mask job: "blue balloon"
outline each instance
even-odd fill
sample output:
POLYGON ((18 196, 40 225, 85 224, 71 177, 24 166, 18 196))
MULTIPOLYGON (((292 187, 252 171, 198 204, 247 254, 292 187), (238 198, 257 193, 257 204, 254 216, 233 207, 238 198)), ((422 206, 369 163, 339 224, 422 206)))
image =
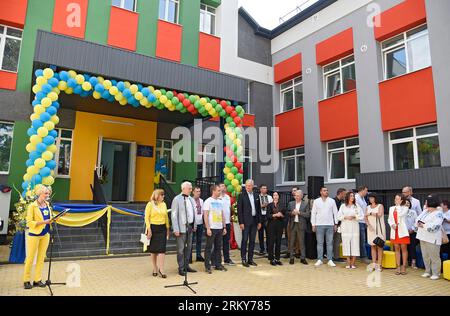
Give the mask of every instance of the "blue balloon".
POLYGON ((86 74, 83 75, 83 76, 85 80, 85 81, 89 81, 91 77, 90 75, 86 74))
POLYGON ((45 167, 41 169, 39 174, 40 174, 41 177, 47 177, 51 175, 51 169, 47 167, 45 167))
POLYGON ((26 166, 29 167, 34 165, 34 161, 30 159, 29 158, 26 162, 26 166))
POLYGON ((76 94, 80 95, 83 91, 82 87, 80 86, 82 85, 78 85, 74 88, 73 92, 76 94))
POLYGON ((56 102, 52 102, 51 106, 55 107, 57 109, 61 108, 60 107, 60 106, 59 102, 55 101, 56 102))
POLYGON ((59 80, 55 78, 52 78, 48 80, 48 84, 52 86, 53 87, 57 87, 59 83, 59 80))
POLYGON ((31 137, 32 136, 37 134, 36 130, 33 128, 29 128, 27 131, 27 135, 31 137))
POLYGON ((58 132, 56 130, 52 130, 50 131, 49 132, 49 136, 51 136, 55 138, 59 137, 58 136, 58 132))
POLYGON ((162 167, 160 172, 163 174, 167 174, 168 170, 166 167, 162 167))
POLYGON ((154 102, 156 101, 156 96, 154 94, 150 94, 148 98, 149 101, 153 103, 154 102))
POLYGON ((34 185, 40 184, 42 183, 42 179, 41 175, 37 174, 37 175, 32 176, 31 183, 36 184, 34 185))
POLYGON ((32 125, 35 130, 37 131, 38 129, 39 128, 43 126, 43 122, 39 119, 40 120, 36 120, 32 121, 32 125))
POLYGON ((33 107, 41 103, 37 100, 33 100, 32 103, 32 105, 33 107))
POLYGON ((66 81, 68 81, 70 77, 68 72, 64 71, 61 71, 59 74, 61 80, 68 82, 66 81))
POLYGON ((58 80, 58 84, 60 80, 60 75, 58 73, 54 73, 54 78, 58 80))
POLYGON ((57 112, 57 108, 52 105, 53 106, 51 106, 46 109, 46 113, 47 113, 51 116, 55 115, 57 112))
POLYGON ((22 188, 23 190, 27 190, 29 183, 28 181, 24 181, 22 184, 22 188))
POLYGON ((35 75, 36 77, 43 76, 43 70, 42 69, 38 69, 35 71, 35 75))
POLYGON ((47 161, 46 166, 48 168, 51 170, 54 170, 56 167, 56 162, 53 160, 49 160, 51 161, 47 161))
POLYGON ((146 97, 148 97, 150 93, 150 90, 147 88, 143 88, 141 92, 142 92, 142 94, 146 97))
POLYGON ((129 98, 133 95, 132 94, 130 90, 128 89, 124 89, 123 92, 123 96, 128 99, 129 98))
POLYGON ((36 151, 42 154, 44 152, 47 150, 47 145, 44 143, 40 143, 36 145, 36 151))
POLYGON ((52 91, 52 87, 51 85, 47 83, 47 84, 42 85, 41 91, 47 94, 51 92, 52 91))
POLYGON ((108 99, 112 96, 111 95, 108 90, 104 90, 102 94, 101 95, 102 98, 104 99, 108 99))
POLYGON ((49 146, 55 143, 55 138, 51 136, 46 136, 45 138, 44 136, 43 143, 44 143, 48 146, 49 146))
POLYGON ((99 83, 95 85, 95 91, 97 91, 99 93, 103 93, 105 90, 104 86, 102 86, 104 85, 99 83))
POLYGON ((138 90, 141 91, 142 91, 143 87, 143 85, 141 84, 136 85, 138 86, 138 90))
POLYGON ((73 78, 69 78, 67 82, 68 86, 69 87, 74 89, 77 85, 77 81, 73 78))
POLYGON ((39 91, 36 95, 36 100, 40 101, 39 102, 48 95, 42 91, 39 91))
POLYGON ((89 81, 94 88, 98 83, 98 79, 95 77, 91 77, 89 80, 89 81))
POLYGON ((45 112, 40 115, 40 119, 42 122, 46 122, 50 120, 51 119, 51 115, 49 113, 45 112))
POLYGON ((33 162, 37 159, 41 157, 41 153, 38 152, 38 151, 34 151, 29 154, 29 157, 33 162))
POLYGON ((115 80, 111 80, 112 85, 115 86, 117 85, 117 81, 115 80))
POLYGON ((108 101, 112 103, 115 102, 115 97, 114 96, 110 96, 108 99, 108 101))
POLYGON ((121 81, 116 84, 118 85, 116 85, 119 91, 123 92, 125 88, 124 82, 121 81))

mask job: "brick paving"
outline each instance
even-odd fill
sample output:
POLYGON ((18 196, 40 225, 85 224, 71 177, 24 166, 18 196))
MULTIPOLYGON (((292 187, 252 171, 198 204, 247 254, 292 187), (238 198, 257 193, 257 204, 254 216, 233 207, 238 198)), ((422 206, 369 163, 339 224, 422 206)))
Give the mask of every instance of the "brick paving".
MULTIPOLYGON (((283 259, 284 266, 272 267, 265 258, 256 259, 258 267, 245 268, 239 264, 228 268, 227 272, 213 271, 212 275, 205 274, 202 263, 191 264, 200 272, 189 275, 189 279, 200 283, 193 286, 200 296, 213 296, 217 295, 232 296, 292 296, 315 295, 321 296, 336 295, 403 295, 410 296, 419 295, 446 296, 450 295, 450 281, 442 279, 435 281, 421 278, 422 270, 409 270, 407 276, 396 276, 393 270, 384 270, 381 274, 379 287, 369 287, 366 282, 370 274, 366 270, 366 265, 360 262, 357 270, 346 270, 343 263, 334 268, 324 265, 316 269, 310 259, 310 265, 305 266, 296 261, 295 265, 289 265, 286 259, 283 259)), ((81 287, 54 286, 54 294, 60 296, 105 296, 109 295, 154 296, 177 296, 192 295, 186 288, 164 289, 165 285, 182 283, 183 278, 177 275, 176 255, 167 255, 166 260, 167 279, 151 277, 152 270, 149 256, 69 261, 54 262, 52 277, 52 282, 63 282, 71 274, 65 269, 73 269, 73 262, 81 269, 81 287)), ((23 265, 8 265, 0 265, 0 296, 45 296, 49 294, 47 289, 36 289, 25 291, 22 286, 23 265)), ((232 259, 238 263, 239 253, 233 250, 232 259)))

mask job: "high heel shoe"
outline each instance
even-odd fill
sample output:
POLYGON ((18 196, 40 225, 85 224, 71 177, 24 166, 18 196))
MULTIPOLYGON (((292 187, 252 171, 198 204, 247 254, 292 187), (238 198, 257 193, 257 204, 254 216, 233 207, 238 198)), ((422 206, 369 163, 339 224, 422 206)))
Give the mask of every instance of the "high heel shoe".
POLYGON ((158 273, 154 272, 153 271, 153 275, 152 273, 153 277, 157 277, 158 275, 158 273))
POLYGON ((167 277, 167 275, 162 273, 159 269, 159 273, 161 277, 161 278, 166 279, 167 277))

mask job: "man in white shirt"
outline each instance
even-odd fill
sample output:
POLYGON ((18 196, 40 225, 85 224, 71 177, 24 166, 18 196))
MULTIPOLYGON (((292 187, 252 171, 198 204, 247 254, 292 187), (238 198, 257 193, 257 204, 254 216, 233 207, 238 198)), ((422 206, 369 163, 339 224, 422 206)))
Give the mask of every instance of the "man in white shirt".
POLYGON ((230 246, 231 218, 231 200, 228 194, 227 193, 227 188, 224 183, 220 183, 219 186, 220 186, 221 194, 220 198, 221 198, 224 204, 224 214, 227 233, 227 234, 223 236, 223 256, 225 264, 230 265, 234 265, 234 262, 231 260, 230 255, 230 246))
MULTIPOLYGON (((359 221, 359 226, 360 230, 359 234, 360 242, 360 256, 361 260, 367 263, 369 263, 368 261, 368 257, 366 248, 367 238, 367 225, 366 225, 364 217, 363 219, 359 221)), ((366 214, 367 207, 367 203, 365 199, 368 193, 368 187, 366 186, 361 186, 358 188, 358 192, 355 196, 356 204, 360 207, 364 214, 366 214)))
POLYGON ((311 221, 313 232, 316 232, 318 260, 314 266, 319 266, 323 264, 324 256, 323 252, 324 250, 324 242, 326 238, 328 265, 332 267, 337 267, 332 260, 333 256, 333 236, 337 229, 337 214, 338 212, 335 201, 329 197, 329 193, 327 187, 322 187, 320 190, 320 197, 314 201, 311 213, 311 221))
POLYGON ((267 212, 267 206, 271 203, 273 202, 273 198, 267 193, 268 191, 267 185, 261 185, 260 188, 260 192, 261 214, 261 228, 258 232, 258 238, 260 249, 260 250, 259 254, 264 256, 265 252, 266 245, 268 249, 267 242, 264 241, 265 235, 267 236, 267 220, 266 216, 267 212))
POLYGON ((413 190, 411 186, 405 186, 402 190, 402 194, 404 197, 405 198, 409 200, 411 205, 411 209, 415 211, 417 214, 418 217, 422 212, 421 204, 419 200, 413 197, 413 190))
MULTIPOLYGON (((203 207, 204 201, 200 198, 201 194, 201 190, 199 187, 195 187, 193 191, 193 195, 195 210, 195 221, 197 225, 197 229, 193 236, 193 245, 195 242, 196 258, 196 262, 203 262, 205 261, 201 254, 202 248, 202 239, 204 231, 203 212, 203 207)), ((192 264, 192 255, 190 261, 192 264)))

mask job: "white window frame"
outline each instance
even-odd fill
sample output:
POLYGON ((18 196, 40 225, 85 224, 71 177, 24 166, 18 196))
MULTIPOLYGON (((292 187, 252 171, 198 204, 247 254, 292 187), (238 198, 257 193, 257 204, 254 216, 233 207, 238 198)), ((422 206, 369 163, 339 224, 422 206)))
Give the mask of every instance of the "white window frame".
POLYGON ((202 171, 202 178, 213 177, 215 177, 219 175, 218 158, 218 146, 207 144, 199 144, 200 148, 200 150, 197 154, 201 157, 202 171), (215 168, 214 167, 215 174, 213 175, 206 175, 207 168, 207 157, 214 155, 214 160, 215 168), (215 150, 214 154, 212 152, 213 147, 215 150))
POLYGON ((339 182, 352 182, 356 180, 357 179, 352 179, 348 178, 348 156, 347 151, 351 149, 360 148, 359 140, 357 136, 352 138, 344 139, 332 141, 327 143, 327 169, 328 183, 339 182), (345 178, 331 178, 331 170, 332 172, 331 165, 332 161, 331 156, 334 153, 339 153, 343 151, 344 153, 345 178), (340 142, 342 141, 344 142, 344 146, 342 147, 331 149, 329 147, 330 144, 338 142, 340 142), (350 146, 347 145, 347 141, 352 140, 354 139, 358 139, 358 145, 354 145, 350 146))
POLYGON ((355 61, 354 54, 350 54, 338 60, 336 60, 322 67, 323 73, 324 98, 325 99, 329 99, 353 90, 346 91, 344 92, 343 72, 343 68, 345 68, 355 64, 355 61), (338 73, 339 73, 340 81, 340 94, 332 95, 334 96, 328 96, 328 77, 329 77, 338 73), (333 69, 326 72, 324 71, 326 67, 336 63, 340 63, 338 67, 333 69), (350 58, 351 57, 353 57, 353 61, 345 64, 345 65, 342 64, 343 60, 350 58))
POLYGON ((23 33, 23 29, 12 27, 2 24, 0 24, 0 26, 4 28, 3 33, 0 33, 0 70, 6 72, 14 73, 18 73, 20 62, 22 44, 23 40, 22 41, 23 33), (16 71, 6 70, 2 68, 4 55, 4 52, 7 38, 15 39, 20 41, 19 57, 17 63, 17 69, 16 71), (14 29, 22 32, 22 36, 21 38, 9 35, 7 35, 7 29, 14 29))
MULTIPOLYGON (((163 18, 159 17, 159 8, 158 11, 158 18, 170 23, 179 24, 180 16, 180 0, 164 0, 165 2, 164 16, 163 18), (170 2, 178 3, 177 4, 176 21, 169 21, 169 6, 170 2)), ((159 2, 160 5, 160 0, 158 0, 159 2)))
MULTIPOLYGON (((295 92, 295 88, 300 85, 303 86, 303 81, 302 76, 300 76, 293 79, 287 81, 280 84, 280 113, 282 113, 290 111, 299 108, 303 107, 303 105, 297 106, 295 92), (289 92, 287 91, 292 90, 293 94, 293 102, 294 106, 293 108, 289 110, 285 110, 284 107, 284 93, 289 92), (290 84, 288 87, 282 88, 282 86, 287 84, 289 83, 290 84)), ((302 104, 303 104, 303 100, 302 99, 302 104)))
MULTIPOLYGON (((280 153, 281 155, 281 162, 282 174, 281 185, 301 185, 305 184, 306 181, 302 181, 298 181, 297 176, 298 172, 297 158, 300 157, 304 157, 306 162, 306 157, 304 147, 296 147, 298 148, 293 148, 281 151, 280 153), (294 159, 295 164, 295 180, 293 181, 285 181, 285 160, 292 160, 290 159, 294 159), (283 153, 289 151, 291 151, 294 150, 296 154, 285 157, 284 158, 283 153), (298 154, 298 150, 303 150, 303 153, 298 154)), ((306 171, 305 173, 305 180, 306 180, 306 171)))
POLYGON ((406 73, 404 75, 430 67, 431 65, 423 68, 412 70, 410 68, 408 49, 408 42, 414 40, 423 36, 429 36, 428 28, 426 23, 416 27, 402 33, 400 33, 392 37, 381 42, 382 57, 383 67, 383 76, 384 80, 388 80, 403 76, 401 75, 389 78, 387 76, 388 69, 387 56, 388 54, 403 48, 405 51, 406 73), (403 40, 398 43, 385 48, 383 48, 383 44, 397 37, 401 37, 399 36, 403 35, 403 40), (422 27, 426 26, 427 33, 420 36, 413 35, 409 37, 407 34, 415 30, 422 28, 422 27))
POLYGON ((155 160, 156 158, 156 152, 158 152, 160 156, 160 157, 164 157, 164 152, 168 152, 170 151, 169 155, 171 158, 170 168, 171 172, 171 179, 166 178, 168 179, 165 180, 169 183, 174 183, 174 178, 173 180, 174 174, 174 165, 172 157, 173 151, 174 141, 172 140, 161 139, 157 139, 157 142, 161 142, 161 147, 157 147, 156 145, 155 156, 155 160), (171 148, 170 150, 166 148, 165 147, 165 143, 169 143, 171 144, 171 148))
MULTIPOLYGON (((418 126, 396 130, 389 132, 389 144, 390 166, 390 170, 395 172, 394 160, 393 149, 393 145, 412 142, 413 144, 414 169, 421 169, 419 165, 419 159, 418 146, 417 142, 419 139, 439 136, 439 132, 417 136, 417 129, 429 126, 437 126, 436 122, 434 124, 430 124, 418 126), (397 132, 413 129, 413 136, 400 139, 391 140, 391 134, 397 132)), ((413 169, 408 169, 411 170, 413 169)))
POLYGON ((117 6, 113 4, 112 5, 116 7, 122 8, 122 9, 134 12, 137 12, 137 1, 139 0, 134 0, 134 5, 132 10, 130 10, 126 8, 125 7, 125 0, 120 0, 120 4, 121 5, 117 6))
POLYGON ((10 135, 11 139, 11 147, 9 155, 9 159, 8 170, 6 171, 0 171, 0 175, 8 175, 10 171, 11 165, 12 150, 13 146, 14 137, 14 129, 15 125, 13 122, 1 121, 0 122, 2 124, 12 125, 12 131, 10 132, 5 133, 6 135, 10 135))
POLYGON ((70 177, 71 171, 71 167, 73 151, 73 132, 75 132, 71 129, 57 128, 58 135, 56 139, 56 144, 57 150, 54 156, 54 161, 56 162, 56 166, 54 170, 55 178, 64 178, 69 179, 70 177), (69 170, 69 174, 67 175, 60 175, 58 172, 59 164, 60 148, 61 140, 70 141, 71 147, 69 161, 70 159, 69 170), (67 137, 62 137, 62 131, 70 131, 72 135, 71 139, 67 137))
POLYGON ((200 7, 200 32, 211 35, 215 36, 217 32, 216 17, 217 17, 216 8, 213 7, 205 4, 201 2, 200 7), (201 20, 202 14, 212 16, 214 21, 214 27, 211 23, 211 25, 214 29, 214 31, 213 33, 211 29, 209 32, 205 32, 202 25, 202 18, 201 20), (214 11, 214 13, 211 12, 207 9, 210 9, 214 11))

